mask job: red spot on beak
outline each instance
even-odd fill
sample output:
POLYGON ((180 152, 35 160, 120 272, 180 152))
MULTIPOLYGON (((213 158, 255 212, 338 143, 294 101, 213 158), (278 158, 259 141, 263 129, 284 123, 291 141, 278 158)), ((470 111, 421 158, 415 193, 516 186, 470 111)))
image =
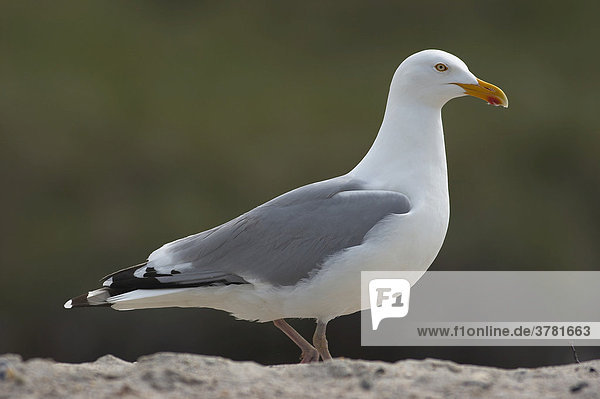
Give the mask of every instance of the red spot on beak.
POLYGON ((501 103, 500 99, 496 97, 489 96, 488 95, 487 100, 490 105, 499 105, 501 103))

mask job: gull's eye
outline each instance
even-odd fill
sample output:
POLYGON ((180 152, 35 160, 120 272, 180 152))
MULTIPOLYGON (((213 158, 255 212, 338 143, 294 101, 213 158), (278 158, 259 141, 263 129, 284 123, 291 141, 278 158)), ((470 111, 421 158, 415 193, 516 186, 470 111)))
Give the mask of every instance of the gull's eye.
POLYGON ((445 64, 441 63, 439 63, 435 65, 435 69, 438 71, 442 72, 448 70, 448 68, 445 64))

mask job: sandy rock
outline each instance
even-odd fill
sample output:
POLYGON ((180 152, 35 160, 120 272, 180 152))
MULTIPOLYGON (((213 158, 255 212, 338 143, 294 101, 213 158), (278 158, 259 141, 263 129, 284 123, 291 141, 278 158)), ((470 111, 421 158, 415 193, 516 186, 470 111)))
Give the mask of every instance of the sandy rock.
POLYGON ((507 370, 458 364, 434 359, 400 361, 394 364, 380 362, 340 359, 318 364, 265 366, 250 362, 237 362, 221 358, 187 354, 158 353, 150 356, 145 356, 132 363, 107 355, 92 363, 74 364, 57 363, 51 360, 39 359, 24 361, 17 355, 0 355, 0 399, 9 398, 230 398, 430 398, 600 398, 600 360, 577 364, 544 368, 507 370))

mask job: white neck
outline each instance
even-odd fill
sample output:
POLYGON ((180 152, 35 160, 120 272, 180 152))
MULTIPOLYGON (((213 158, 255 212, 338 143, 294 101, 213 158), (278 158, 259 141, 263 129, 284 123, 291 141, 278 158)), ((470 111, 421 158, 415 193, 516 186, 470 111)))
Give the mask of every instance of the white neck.
POLYGON ((364 158, 349 174, 366 181, 371 188, 392 190, 401 192, 409 197, 413 203, 430 198, 448 197, 447 169, 441 113, 441 106, 419 103, 413 98, 408 100, 390 95, 381 127, 372 146, 364 158))

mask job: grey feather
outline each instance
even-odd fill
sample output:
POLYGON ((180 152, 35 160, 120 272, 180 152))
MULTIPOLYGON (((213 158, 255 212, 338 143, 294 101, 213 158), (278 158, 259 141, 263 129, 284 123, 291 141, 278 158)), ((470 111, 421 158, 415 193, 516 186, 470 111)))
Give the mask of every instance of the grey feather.
POLYGON ((294 285, 318 271, 327 258, 347 248, 360 245, 368 231, 388 215, 407 213, 410 209, 409 199, 399 192, 367 190, 362 181, 343 176, 296 189, 280 196, 218 227, 169 243, 152 254, 147 264, 137 269, 134 276, 157 278, 167 283, 172 279, 184 284, 188 278, 196 282, 206 276, 208 280, 228 276, 232 283, 242 283, 249 279, 256 279, 277 286, 294 285))

